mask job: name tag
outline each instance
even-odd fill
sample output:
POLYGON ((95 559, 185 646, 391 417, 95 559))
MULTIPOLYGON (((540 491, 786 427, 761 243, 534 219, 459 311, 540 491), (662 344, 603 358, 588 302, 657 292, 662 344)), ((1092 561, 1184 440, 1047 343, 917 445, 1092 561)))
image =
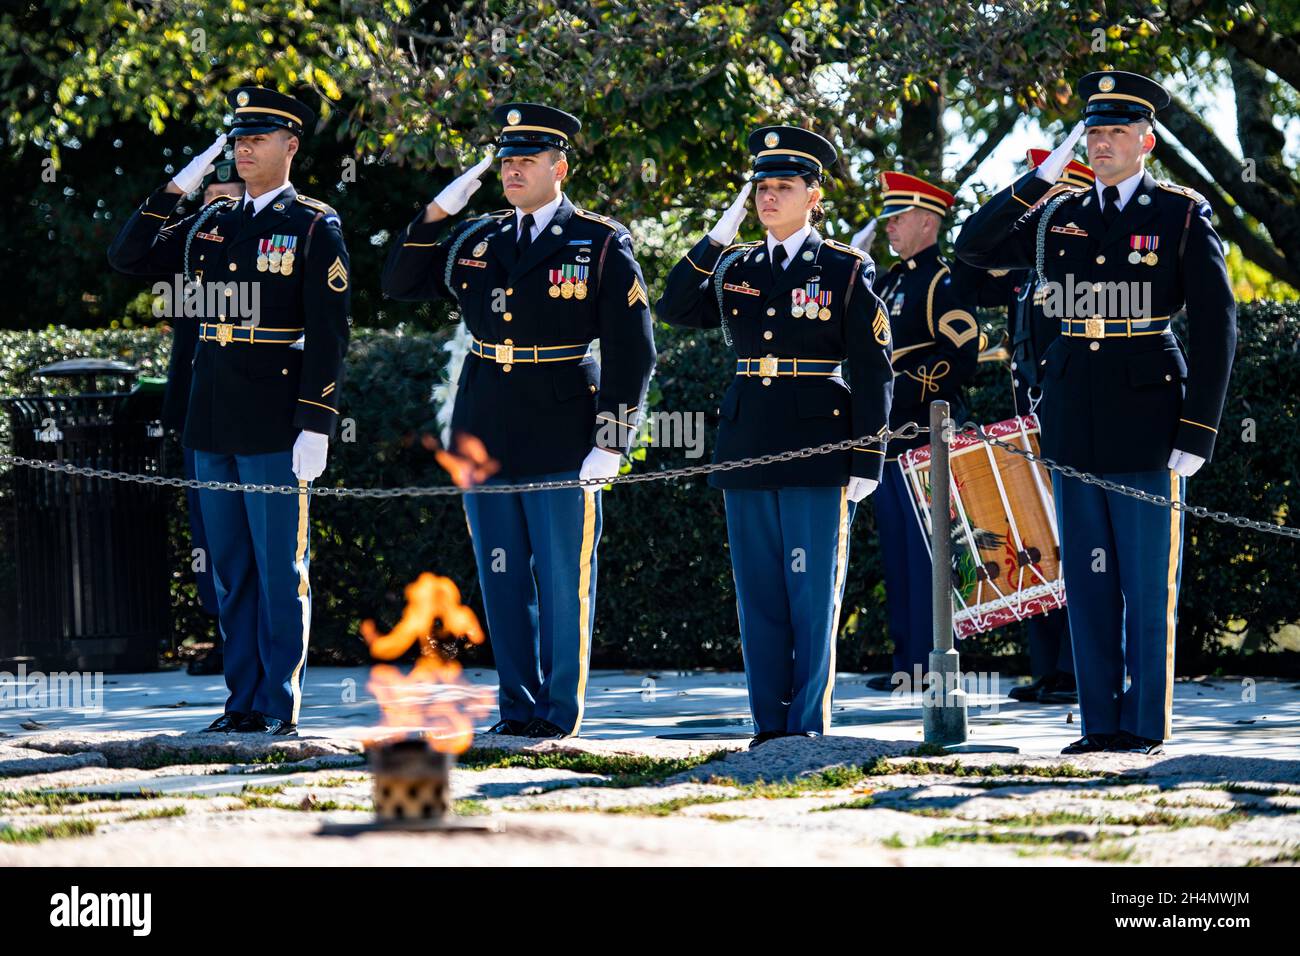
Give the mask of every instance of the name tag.
POLYGON ((224 237, 218 234, 203 232, 197 232, 195 237, 202 239, 217 242, 224 242, 224 237))
POLYGON ((1080 236, 1085 237, 1089 235, 1087 231, 1081 228, 1065 226, 1051 226, 1049 231, 1053 233, 1074 236, 1080 236))
POLYGON ((463 258, 459 258, 456 264, 478 268, 485 268, 486 264, 485 260, 480 260, 463 258))
POLYGON ((762 294, 761 290, 745 285, 740 285, 729 283, 723 283, 724 290, 737 292, 745 294, 758 296, 762 294))

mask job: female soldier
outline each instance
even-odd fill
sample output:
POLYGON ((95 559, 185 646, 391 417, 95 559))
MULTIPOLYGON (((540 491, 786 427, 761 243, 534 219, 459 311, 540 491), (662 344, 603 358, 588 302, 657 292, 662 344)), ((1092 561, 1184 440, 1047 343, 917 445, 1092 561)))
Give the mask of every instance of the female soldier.
MULTIPOLYGON (((834 145, 815 133, 792 127, 764 127, 750 135, 758 217, 768 232, 763 240, 730 246, 745 215, 751 180, 716 225, 671 272, 655 313, 670 324, 696 328, 723 327, 725 341, 737 352, 736 372, 722 403, 715 463, 781 452, 878 433, 886 425, 892 393, 891 350, 887 315, 872 289, 874 265, 864 252, 822 237, 813 226, 821 221, 821 175, 838 158, 834 145), (847 358, 852 392, 840 373, 847 358)), ((880 444, 865 444, 846 451, 712 473, 710 485, 723 488, 743 653, 756 735, 750 747, 776 737, 824 734, 829 727, 835 668, 835 641, 848 557, 848 533, 856 503, 876 489, 884 456, 880 444)))

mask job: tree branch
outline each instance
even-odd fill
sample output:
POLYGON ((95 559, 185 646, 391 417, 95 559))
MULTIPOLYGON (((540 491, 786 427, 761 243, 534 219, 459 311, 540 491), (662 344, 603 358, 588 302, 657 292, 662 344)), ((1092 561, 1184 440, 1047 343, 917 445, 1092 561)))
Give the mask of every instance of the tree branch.
POLYGON ((965 182, 1011 131, 1022 114, 1020 110, 1014 107, 999 110, 994 124, 985 138, 970 157, 956 173, 953 180, 955 189, 960 189, 965 182))
POLYGON ((1174 175, 1179 181, 1187 184, 1204 195, 1218 219, 1217 228, 1222 236, 1237 245, 1247 259, 1284 281, 1298 288, 1297 283, 1300 279, 1300 271, 1292 267, 1279 251, 1252 230, 1238 216, 1232 203, 1216 185, 1201 174, 1193 165, 1178 154, 1171 144, 1158 141, 1154 154, 1174 175))

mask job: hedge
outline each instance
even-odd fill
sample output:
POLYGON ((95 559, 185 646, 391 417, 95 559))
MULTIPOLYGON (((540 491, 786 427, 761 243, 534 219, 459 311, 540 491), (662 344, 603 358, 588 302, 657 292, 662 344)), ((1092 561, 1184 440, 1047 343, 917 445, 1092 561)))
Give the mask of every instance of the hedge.
MULTIPOLYGON (((722 496, 698 479, 633 484, 605 492, 593 665, 655 669, 740 668, 741 662, 722 496)), ((455 495, 396 499, 319 499, 314 503, 311 574, 315 600, 312 661, 356 664, 366 659, 357 624, 368 617, 389 624, 400 614, 403 587, 424 570, 451 576, 483 618, 462 505, 455 495)), ((1214 461, 1188 484, 1190 503, 1257 518, 1289 521, 1300 446, 1296 426, 1300 373, 1300 305, 1267 302, 1241 306, 1238 355, 1214 461)), ((1187 521, 1178 657, 1180 674, 1243 666, 1241 655, 1270 650, 1277 627, 1300 620, 1291 586, 1300 578, 1300 547, 1288 540, 1189 517, 1187 521)), ((429 395, 439 376, 448 325, 435 330, 354 330, 341 414, 355 423, 354 441, 334 441, 325 481, 362 488, 448 483, 421 437, 437 433, 429 395)), ((164 368, 169 336, 156 328, 78 332, 55 327, 39 332, 0 332, 0 397, 36 388, 28 372, 50 361, 82 355, 123 358, 156 375, 164 368)), ((656 332, 661 354, 651 396, 652 409, 704 413, 707 456, 711 454, 719 401, 728 381, 726 351, 717 333, 680 332, 660 325, 656 332)), ((884 668, 891 648, 885 633, 884 593, 872 509, 865 505, 855 519, 838 651, 839 669, 850 671, 884 668)), ((164 657, 185 637, 208 637, 212 624, 197 609, 180 491, 172 515, 174 638, 164 657)), ((1023 628, 1011 627, 962 643, 966 664, 1010 670, 1024 666, 1023 628)), ((983 422, 1008 417, 1011 405, 1005 365, 983 363, 971 395, 972 415, 983 422)), ((12 548, 7 520, 0 522, 0 621, 15 621, 12 548)), ((689 463, 681 449, 649 447, 637 469, 660 470, 689 463)), ((13 510, 7 481, 0 483, 0 514, 9 519, 13 510)), ((490 663, 490 647, 469 650, 467 660, 490 663)), ((1291 654, 1253 660, 1257 673, 1291 654)))

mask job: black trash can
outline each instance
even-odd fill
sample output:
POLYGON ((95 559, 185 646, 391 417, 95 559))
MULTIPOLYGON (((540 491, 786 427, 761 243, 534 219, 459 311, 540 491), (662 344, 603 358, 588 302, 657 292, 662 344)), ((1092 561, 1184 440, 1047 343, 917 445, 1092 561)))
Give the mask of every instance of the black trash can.
MULTIPOLYGON (((170 559, 166 529, 170 490, 158 486, 107 479, 93 479, 16 466, 11 470, 18 615, 16 641, 18 654, 35 659, 37 668, 117 672, 157 669, 159 650, 170 641, 170 559)), ((103 384, 131 385, 138 370, 121 362, 77 358, 47 366, 33 373, 43 379, 69 379, 68 394, 31 395, 5 400, 14 455, 138 474, 160 474, 163 445, 162 384, 147 381, 119 391, 100 390, 103 384)))

